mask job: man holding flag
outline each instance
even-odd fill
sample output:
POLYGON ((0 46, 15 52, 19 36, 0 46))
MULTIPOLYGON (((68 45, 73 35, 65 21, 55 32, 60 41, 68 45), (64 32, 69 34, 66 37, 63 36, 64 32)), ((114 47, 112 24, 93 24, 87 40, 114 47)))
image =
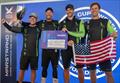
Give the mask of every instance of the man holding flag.
MULTIPOLYGON (((83 37, 84 37, 85 33, 84 26, 84 22, 83 24, 82 20, 78 20, 74 15, 74 6, 72 4, 68 4, 65 9, 66 9, 66 12, 67 16, 60 24, 60 29, 63 31, 68 33, 68 48, 64 50, 61 50, 61 54, 63 62, 64 70, 64 83, 69 83, 69 71, 70 63, 73 58, 73 54, 72 45, 75 43, 79 43, 80 38, 83 37)), ((78 76, 80 83, 84 83, 84 76, 83 69, 83 65, 79 64, 81 65, 78 65, 76 66, 78 70, 78 76)))
MULTIPOLYGON (((89 27, 86 29, 89 35, 90 42, 92 42, 98 40, 103 40, 101 39, 108 37, 106 36, 111 36, 115 39, 117 36, 117 32, 115 31, 110 23, 111 22, 107 20, 109 19, 104 19, 99 17, 99 12, 101 7, 100 7, 99 3, 95 3, 97 2, 93 3, 90 5, 90 9, 92 17, 92 19, 88 22, 90 23, 86 23, 89 27)), ((107 83, 114 83, 114 80, 112 76, 112 68, 110 59, 108 60, 106 60, 102 62, 97 63, 99 64, 101 70, 104 71, 107 78, 107 83)), ((90 73, 91 83, 96 83, 96 64, 91 64, 87 66, 90 71, 90 73)))

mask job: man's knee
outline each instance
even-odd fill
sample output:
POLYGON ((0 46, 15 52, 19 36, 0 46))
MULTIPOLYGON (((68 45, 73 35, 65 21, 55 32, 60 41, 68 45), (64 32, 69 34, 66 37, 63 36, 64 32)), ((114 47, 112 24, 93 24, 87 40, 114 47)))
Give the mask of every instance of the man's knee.
POLYGON ((64 70, 64 78, 68 80, 69 80, 70 76, 69 75, 69 68, 65 69, 64 70))
POLYGON ((83 72, 83 68, 78 68, 78 73, 82 74, 83 72))
POLYGON ((96 70, 90 70, 91 75, 92 74, 96 74, 96 70))
POLYGON ((106 76, 111 78, 112 76, 112 72, 105 72, 106 76))
POLYGON ((32 73, 36 73, 36 70, 31 70, 32 73))

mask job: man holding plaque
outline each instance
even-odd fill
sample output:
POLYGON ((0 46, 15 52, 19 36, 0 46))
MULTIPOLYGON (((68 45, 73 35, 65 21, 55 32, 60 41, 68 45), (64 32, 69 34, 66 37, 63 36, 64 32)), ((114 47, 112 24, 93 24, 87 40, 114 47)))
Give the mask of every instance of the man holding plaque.
MULTIPOLYGON (((7 25, 9 24, 3 19, 2 22, 5 27, 10 31, 17 33, 21 33, 23 36, 23 45, 20 61, 20 69, 18 81, 19 83, 23 83, 22 82, 24 78, 25 69, 26 70, 27 70, 30 64, 31 72, 31 83, 35 83, 36 73, 37 68, 38 70, 38 51, 39 39, 41 34, 41 30, 40 30, 39 26, 36 25, 37 21, 37 15, 35 13, 31 13, 31 15, 29 17, 29 23, 20 22, 22 23, 19 22, 21 21, 17 22, 18 21, 16 18, 16 23, 15 21, 14 26, 7 25)), ((19 20, 19 16, 17 16, 18 18, 19 20)), ((22 19, 21 16, 20 17, 20 19, 22 19)), ((22 14, 18 14, 20 15, 22 14)))
MULTIPOLYGON (((52 71, 53 77, 53 83, 58 83, 57 69, 58 63, 58 57, 59 53, 57 49, 54 49, 42 48, 42 74, 41 83, 46 83, 47 71, 48 67, 50 63, 50 61, 51 61, 53 72, 52 71)), ((54 31, 58 29, 58 21, 52 19, 53 15, 53 11, 54 12, 52 8, 49 7, 45 10, 46 20, 42 20, 40 23, 40 27, 42 28, 42 31, 52 31, 50 30, 54 31)))
MULTIPOLYGON (((61 50, 62 60, 63 60, 64 72, 64 83, 69 83, 69 68, 71 60, 72 58, 73 60, 73 54, 72 45, 75 43, 79 43, 80 38, 83 37, 84 37, 85 34, 84 25, 82 21, 75 18, 74 13, 74 6, 72 4, 68 4, 65 9, 66 9, 66 13, 67 15, 66 19, 61 22, 60 26, 61 30, 68 33, 68 48, 65 50, 61 50)), ((80 81, 80 83, 84 83, 84 75, 82 67, 83 69, 83 65, 76 65, 76 67, 78 70, 78 77, 80 81)))

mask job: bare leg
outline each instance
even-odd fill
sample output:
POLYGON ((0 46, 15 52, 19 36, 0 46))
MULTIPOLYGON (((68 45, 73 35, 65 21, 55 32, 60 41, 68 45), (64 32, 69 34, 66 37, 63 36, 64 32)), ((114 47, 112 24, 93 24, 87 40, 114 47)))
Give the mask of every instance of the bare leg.
POLYGON ((44 77, 41 78, 41 83, 46 83, 46 78, 44 77))
POLYGON ((53 83, 58 83, 58 79, 57 78, 53 78, 53 83))
POLYGON ((64 69, 64 83, 69 83, 69 69, 64 69))
POLYGON ((78 68, 78 76, 80 83, 84 83, 84 73, 82 68, 78 68))
POLYGON ((20 70, 19 75, 18 82, 21 83, 22 83, 22 82, 24 78, 24 74, 25 70, 20 70))
POLYGON ((96 83, 96 70, 90 70, 90 75, 91 83, 96 83))
POLYGON ((36 75, 36 70, 31 70, 31 83, 35 83, 36 75))
POLYGON ((107 80, 107 83, 114 83, 114 79, 112 75, 112 72, 105 72, 107 80))

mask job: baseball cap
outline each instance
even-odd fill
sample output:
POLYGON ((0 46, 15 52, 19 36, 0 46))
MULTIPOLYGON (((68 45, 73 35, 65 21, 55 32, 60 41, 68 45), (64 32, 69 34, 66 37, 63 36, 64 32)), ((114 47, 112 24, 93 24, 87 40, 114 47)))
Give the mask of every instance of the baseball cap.
POLYGON ((29 17, 33 17, 38 18, 37 14, 35 13, 31 13, 29 17))
POLYGON ((68 4, 65 8, 67 10, 69 8, 73 9, 74 11, 74 6, 72 4, 68 4))
POLYGON ((54 12, 52 8, 50 7, 49 7, 44 11, 47 12, 49 10, 53 12, 54 12))

